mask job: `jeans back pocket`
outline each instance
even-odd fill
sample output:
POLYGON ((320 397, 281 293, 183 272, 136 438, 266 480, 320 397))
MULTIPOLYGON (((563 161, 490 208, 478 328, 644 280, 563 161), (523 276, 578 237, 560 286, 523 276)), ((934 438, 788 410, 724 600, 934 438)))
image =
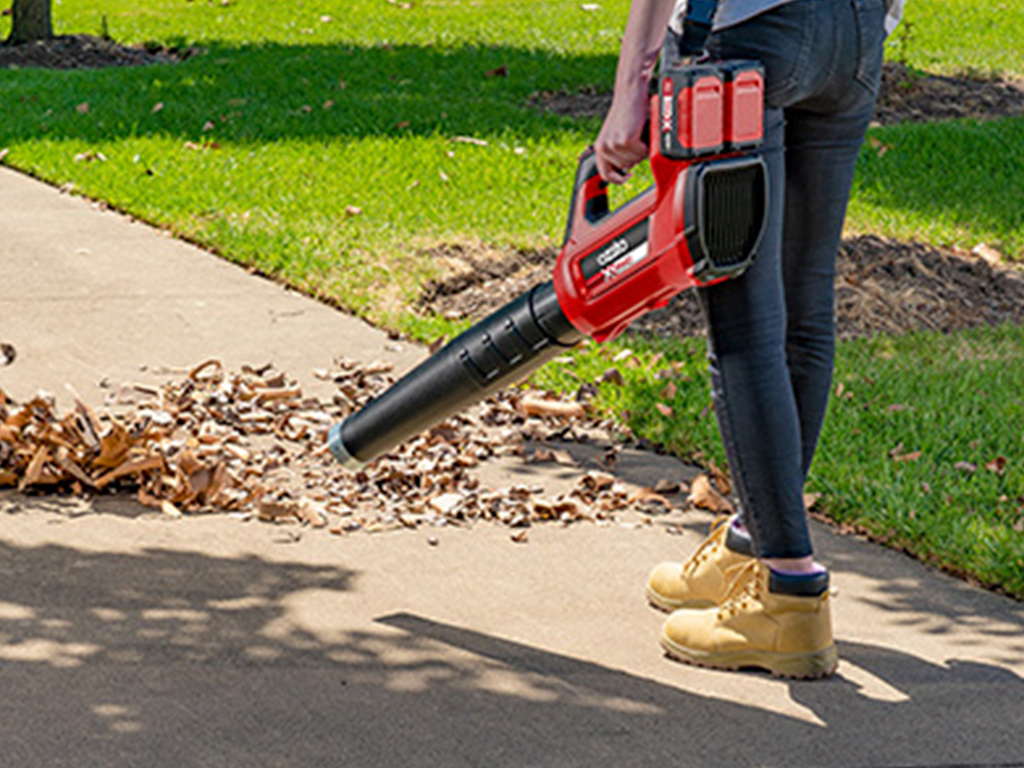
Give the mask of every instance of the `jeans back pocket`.
POLYGON ((855 79, 871 93, 877 95, 880 83, 885 35, 885 22, 886 6, 884 0, 850 0, 853 8, 858 48, 855 79))

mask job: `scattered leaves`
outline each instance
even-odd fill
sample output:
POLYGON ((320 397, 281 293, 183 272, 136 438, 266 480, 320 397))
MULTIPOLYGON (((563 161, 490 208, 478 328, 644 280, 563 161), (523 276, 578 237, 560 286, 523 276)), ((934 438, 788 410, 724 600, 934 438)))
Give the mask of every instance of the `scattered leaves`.
MULTIPOLYGON (((337 390, 329 402, 306 396, 299 385, 271 365, 231 371, 214 358, 196 365, 181 379, 161 386, 108 384, 110 409, 93 410, 76 397, 74 409, 59 415, 52 397, 42 393, 20 405, 0 391, 0 486, 53 493, 134 492, 140 502, 170 519, 205 512, 226 512, 240 519, 325 528, 334 535, 448 525, 484 520, 523 529, 543 520, 567 526, 582 521, 610 521, 621 511, 666 511, 671 505, 662 495, 678 491, 678 484, 663 483, 630 496, 624 485, 609 473, 588 471, 571 490, 549 499, 540 487, 516 486, 494 490, 483 489, 468 470, 496 454, 523 454, 523 440, 565 439, 566 419, 585 416, 583 404, 535 397, 540 419, 527 416, 520 396, 506 391, 492 397, 476 412, 447 420, 358 471, 342 471, 324 447, 329 427, 395 383, 390 366, 378 363, 360 365, 344 359, 314 374, 319 380, 332 382, 337 390)), ((543 446, 532 458, 574 467, 576 463, 567 450, 543 446)))
POLYGON ((509 70, 507 65, 500 65, 499 67, 489 70, 484 73, 486 77, 509 77, 509 70))

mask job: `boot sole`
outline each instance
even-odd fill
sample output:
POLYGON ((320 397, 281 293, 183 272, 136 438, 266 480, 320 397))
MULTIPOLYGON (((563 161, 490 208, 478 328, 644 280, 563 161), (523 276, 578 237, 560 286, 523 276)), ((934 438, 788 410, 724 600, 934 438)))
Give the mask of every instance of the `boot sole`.
POLYGON ((806 680, 820 679, 832 675, 838 667, 838 653, 834 644, 816 652, 788 654, 753 650, 728 653, 718 653, 699 651, 680 646, 662 633, 661 645, 667 656, 677 661, 701 667, 724 670, 738 670, 746 668, 762 669, 777 677, 806 680))
POLYGON ((646 595, 649 605, 654 608, 665 613, 671 613, 680 609, 700 609, 716 606, 715 602, 710 600, 676 601, 666 598, 661 595, 647 586, 646 589, 646 595))

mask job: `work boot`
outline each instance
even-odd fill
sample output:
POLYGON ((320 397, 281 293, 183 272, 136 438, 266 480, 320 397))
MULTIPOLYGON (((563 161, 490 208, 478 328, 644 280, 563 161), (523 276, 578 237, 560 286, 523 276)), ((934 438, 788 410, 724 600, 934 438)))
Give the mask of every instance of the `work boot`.
POLYGON ((651 571, 646 586, 646 592, 649 603, 660 610, 669 612, 682 608, 702 608, 716 605, 725 597, 730 581, 725 572, 734 567, 750 561, 753 551, 749 536, 741 533, 733 526, 733 518, 726 515, 717 518, 713 524, 709 535, 699 546, 685 563, 669 562, 660 564, 651 571))
POLYGON ((724 600, 716 607, 700 610, 681 609, 671 614, 664 624, 661 637, 662 647, 671 658, 696 665, 721 669, 762 668, 779 677, 810 679, 831 675, 838 663, 838 655, 832 637, 827 570, 812 575, 775 573, 759 560, 750 560, 747 564, 736 569, 734 579, 724 600))

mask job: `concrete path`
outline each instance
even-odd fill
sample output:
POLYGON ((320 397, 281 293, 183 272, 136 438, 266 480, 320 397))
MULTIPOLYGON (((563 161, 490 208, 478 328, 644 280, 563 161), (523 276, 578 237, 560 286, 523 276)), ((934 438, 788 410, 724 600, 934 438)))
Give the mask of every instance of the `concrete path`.
MULTIPOLYGON (((315 530, 240 522, 221 516, 165 520, 123 498, 80 500, 0 494, 0 767, 68 766, 288 766, 753 766, 857 768, 1024 766, 1024 606, 937 573, 896 553, 815 526, 816 542, 838 589, 835 623, 843 664, 830 681, 782 682, 757 673, 722 673, 674 664, 662 658, 656 641, 662 617, 645 606, 641 586, 646 570, 659 560, 681 556, 699 540, 711 518, 695 513, 685 516, 683 536, 669 536, 663 527, 534 527, 526 544, 514 544, 505 529, 487 526, 337 537, 315 530)), ((20 398, 43 386, 63 397, 68 382, 93 403, 103 398, 98 382, 134 380, 215 356, 230 365, 271 361, 313 387, 312 371, 340 355, 409 364, 423 354, 355 321, 142 226, 0 168, 0 341, 16 345, 18 359, 0 370, 0 387, 20 398)), ((667 458, 631 453, 616 469, 632 479, 686 473, 686 468, 667 458)), ((494 473, 549 484, 572 481, 543 465, 502 465, 494 473)))

